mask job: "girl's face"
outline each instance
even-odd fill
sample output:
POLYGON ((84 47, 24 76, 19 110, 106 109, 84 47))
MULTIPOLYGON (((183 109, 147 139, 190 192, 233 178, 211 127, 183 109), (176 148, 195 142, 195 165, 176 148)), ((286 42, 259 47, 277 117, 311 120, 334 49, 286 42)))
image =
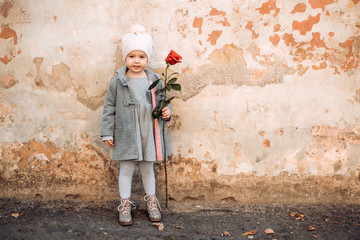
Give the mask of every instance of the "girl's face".
POLYGON ((147 65, 148 59, 146 54, 142 51, 138 50, 134 50, 128 54, 125 60, 125 63, 128 69, 127 75, 137 77, 142 77, 146 74, 145 73, 144 71, 147 65))

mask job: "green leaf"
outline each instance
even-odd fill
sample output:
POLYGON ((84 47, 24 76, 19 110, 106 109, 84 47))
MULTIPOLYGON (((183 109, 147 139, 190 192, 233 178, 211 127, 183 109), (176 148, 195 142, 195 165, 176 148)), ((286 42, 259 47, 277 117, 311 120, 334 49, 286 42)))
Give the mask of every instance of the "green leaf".
POLYGON ((169 78, 174 75, 176 74, 180 74, 177 72, 175 72, 171 74, 167 77, 169 78))
POLYGON ((181 91, 181 85, 179 84, 171 84, 172 89, 176 91, 181 91))
POLYGON ((155 81, 149 86, 148 90, 151 90, 152 89, 159 83, 160 79, 159 79, 155 81))
POLYGON ((159 110, 161 113, 161 110, 166 106, 166 102, 163 98, 160 103, 159 110))
POLYGON ((177 78, 173 78, 169 80, 167 84, 174 84, 177 80, 177 78))
POLYGON ((170 91, 172 89, 172 85, 171 84, 167 84, 166 87, 166 91, 170 91))
POLYGON ((172 97, 168 99, 164 102, 166 102, 166 107, 169 103, 170 105, 171 100, 172 100, 176 97, 172 97))
POLYGON ((155 92, 156 97, 157 96, 165 90, 163 89, 157 89, 155 92))

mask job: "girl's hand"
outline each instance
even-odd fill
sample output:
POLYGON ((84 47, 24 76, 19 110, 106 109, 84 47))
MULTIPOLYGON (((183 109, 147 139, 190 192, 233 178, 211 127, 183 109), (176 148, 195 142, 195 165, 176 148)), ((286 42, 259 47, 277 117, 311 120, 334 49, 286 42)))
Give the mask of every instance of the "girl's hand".
POLYGON ((164 107, 162 110, 161 118, 162 117, 164 119, 168 119, 170 116, 170 111, 168 107, 164 107))
POLYGON ((106 145, 110 146, 111 147, 115 146, 114 145, 114 140, 108 140, 104 141, 106 145))

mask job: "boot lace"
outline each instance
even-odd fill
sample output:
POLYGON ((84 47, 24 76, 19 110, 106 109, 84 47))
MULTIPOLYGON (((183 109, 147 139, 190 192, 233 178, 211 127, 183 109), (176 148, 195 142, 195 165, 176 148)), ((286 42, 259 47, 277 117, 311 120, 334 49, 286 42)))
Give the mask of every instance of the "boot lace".
POLYGON ((150 211, 158 210, 162 211, 161 206, 160 208, 160 204, 158 200, 155 196, 156 195, 146 195, 144 198, 145 201, 148 202, 148 207, 150 211))
POLYGON ((121 199, 120 201, 120 205, 118 207, 118 211, 122 213, 126 212, 130 212, 131 210, 131 205, 134 206, 135 206, 135 203, 131 201, 128 199, 121 199))

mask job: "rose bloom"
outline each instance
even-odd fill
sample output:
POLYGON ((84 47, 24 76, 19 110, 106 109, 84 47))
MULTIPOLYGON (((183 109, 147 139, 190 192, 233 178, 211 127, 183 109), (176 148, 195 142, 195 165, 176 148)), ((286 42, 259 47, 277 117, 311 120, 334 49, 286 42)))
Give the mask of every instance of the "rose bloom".
POLYGON ((167 57, 165 61, 171 65, 175 65, 176 63, 180 63, 182 59, 182 57, 173 50, 171 50, 167 57))

